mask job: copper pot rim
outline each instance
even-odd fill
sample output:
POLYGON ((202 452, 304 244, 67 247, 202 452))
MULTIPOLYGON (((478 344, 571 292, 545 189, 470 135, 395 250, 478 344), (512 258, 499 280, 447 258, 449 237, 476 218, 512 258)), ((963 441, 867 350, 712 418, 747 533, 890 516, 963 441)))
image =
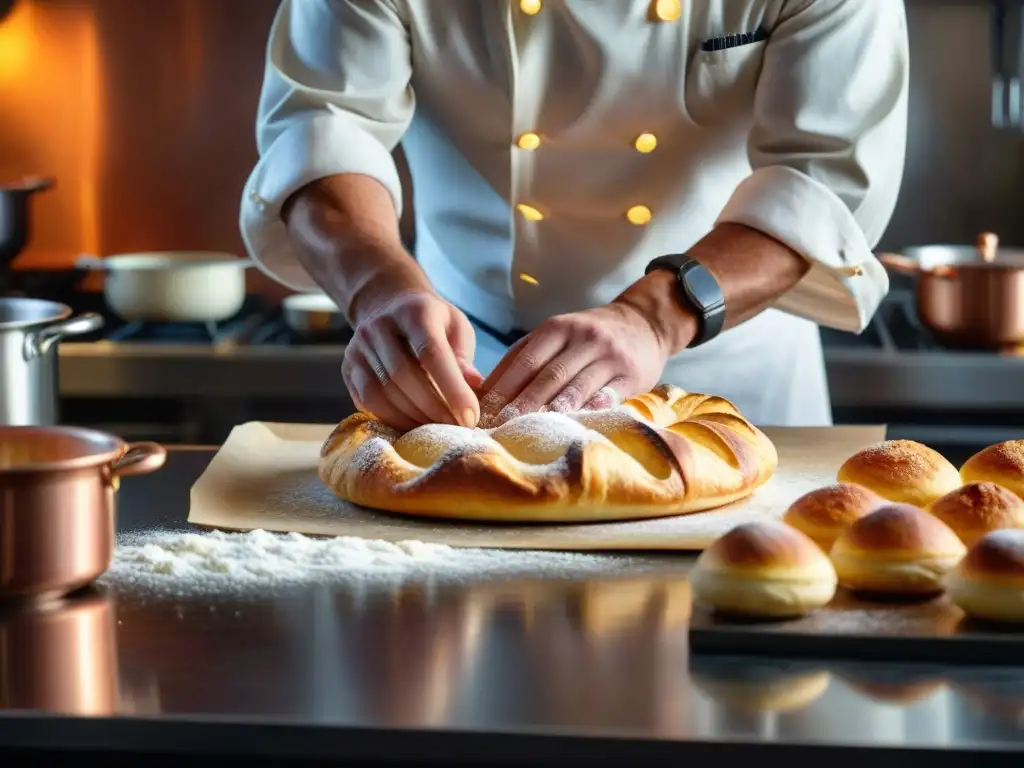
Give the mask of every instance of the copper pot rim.
POLYGON ((100 444, 97 450, 85 452, 81 455, 50 461, 21 464, 11 467, 0 467, 0 477, 48 472, 63 472, 97 467, 112 463, 124 456, 132 446, 119 437, 102 431, 79 427, 57 426, 18 426, 0 426, 0 443, 7 442, 12 436, 16 441, 19 435, 27 438, 40 436, 49 437, 70 437, 80 442, 86 451, 89 445, 100 444))

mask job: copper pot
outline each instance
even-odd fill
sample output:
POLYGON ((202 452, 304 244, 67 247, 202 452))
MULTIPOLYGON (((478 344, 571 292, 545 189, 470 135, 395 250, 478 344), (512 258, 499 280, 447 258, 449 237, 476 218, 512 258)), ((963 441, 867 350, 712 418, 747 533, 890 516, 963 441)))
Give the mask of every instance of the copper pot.
POLYGON ((80 716, 112 716, 118 711, 119 688, 113 611, 109 598, 94 592, 63 600, 8 606, 0 610, 0 708, 11 710, 34 710, 80 716))
POLYGON ((88 585, 108 569, 111 563, 115 538, 115 495, 120 477, 148 473, 162 466, 166 458, 165 448, 150 442, 129 445, 114 436, 92 430, 64 427, 0 426, 0 598, 54 598, 88 585))
POLYGON ((920 322, 945 346, 973 349, 1006 349, 1024 344, 1024 251, 999 248, 997 236, 984 232, 975 246, 938 245, 909 248, 900 254, 882 253, 877 256, 887 268, 917 277, 917 312, 920 322))

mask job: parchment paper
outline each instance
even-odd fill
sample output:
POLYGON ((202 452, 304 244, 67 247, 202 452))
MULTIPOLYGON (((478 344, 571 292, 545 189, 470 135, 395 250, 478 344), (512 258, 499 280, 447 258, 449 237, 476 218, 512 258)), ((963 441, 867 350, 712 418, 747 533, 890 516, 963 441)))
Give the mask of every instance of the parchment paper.
POLYGON ((582 550, 700 550, 737 524, 768 516, 781 516, 790 503, 809 490, 834 482, 838 468, 851 454, 885 439, 885 426, 765 429, 779 451, 780 463, 775 476, 750 498, 711 512, 641 521, 576 525, 513 525, 468 523, 464 524, 376 512, 341 501, 322 485, 316 472, 319 450, 333 426, 253 422, 237 426, 192 489, 189 523, 228 530, 263 530, 314 535, 349 536, 397 541, 410 539, 453 546, 519 549, 582 550))

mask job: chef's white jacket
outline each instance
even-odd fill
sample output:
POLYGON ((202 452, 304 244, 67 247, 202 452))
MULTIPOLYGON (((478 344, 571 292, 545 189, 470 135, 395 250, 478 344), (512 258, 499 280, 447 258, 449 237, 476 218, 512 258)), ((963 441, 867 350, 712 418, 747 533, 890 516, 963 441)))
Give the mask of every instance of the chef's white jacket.
MULTIPOLYGON (((257 130, 260 159, 247 184, 240 217, 246 246, 264 271, 295 290, 317 290, 294 256, 279 211, 299 187, 328 175, 359 172, 382 182, 400 211, 403 197, 391 150, 402 140, 414 182, 418 260, 441 295, 498 331, 529 330, 552 315, 606 304, 641 275, 655 256, 684 251, 720 222, 738 222, 763 231, 801 253, 812 265, 807 276, 769 311, 670 361, 663 378, 687 389, 724 395, 760 424, 827 424, 831 418, 817 323, 854 332, 864 328, 888 289, 887 274, 871 252, 893 212, 904 164, 908 78, 908 47, 904 3, 890 0, 283 0, 270 35, 257 130)), ((486 370, 504 351, 493 339, 481 338, 478 364, 486 370)))

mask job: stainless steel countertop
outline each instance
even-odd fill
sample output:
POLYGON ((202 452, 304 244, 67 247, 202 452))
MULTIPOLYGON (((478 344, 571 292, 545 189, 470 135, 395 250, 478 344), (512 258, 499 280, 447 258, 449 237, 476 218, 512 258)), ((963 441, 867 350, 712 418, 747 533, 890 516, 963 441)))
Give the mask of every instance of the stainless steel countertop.
MULTIPOLYGON (((7 670, 20 668, 21 692, 28 690, 59 673, 65 695, 76 685, 97 701, 106 684, 119 688, 119 717, 55 718, 38 712, 0 713, 0 748, 99 748, 145 753, 158 750, 194 755, 398 759, 455 764, 528 760, 533 764, 679 764, 679 759, 783 759, 793 763, 905 764, 913 757, 949 764, 1000 764, 1024 747, 1024 669, 934 668, 746 658, 712 662, 690 658, 687 647, 689 557, 662 558, 652 573, 625 578, 619 574, 575 580, 537 578, 441 585, 418 582, 340 587, 312 586, 282 595, 190 598, 149 593, 93 594, 64 611, 106 611, 112 624, 108 649, 93 636, 47 672, 35 668, 39 645, 18 645, 0 615, 0 657, 7 670), (114 659, 107 673, 97 657, 114 659)), ((212 456, 207 450, 172 450, 166 469, 148 477, 124 479, 118 523, 122 531, 185 527, 189 488, 212 456)), ((0 702, 11 700, 10 685, 0 687, 0 702)))

